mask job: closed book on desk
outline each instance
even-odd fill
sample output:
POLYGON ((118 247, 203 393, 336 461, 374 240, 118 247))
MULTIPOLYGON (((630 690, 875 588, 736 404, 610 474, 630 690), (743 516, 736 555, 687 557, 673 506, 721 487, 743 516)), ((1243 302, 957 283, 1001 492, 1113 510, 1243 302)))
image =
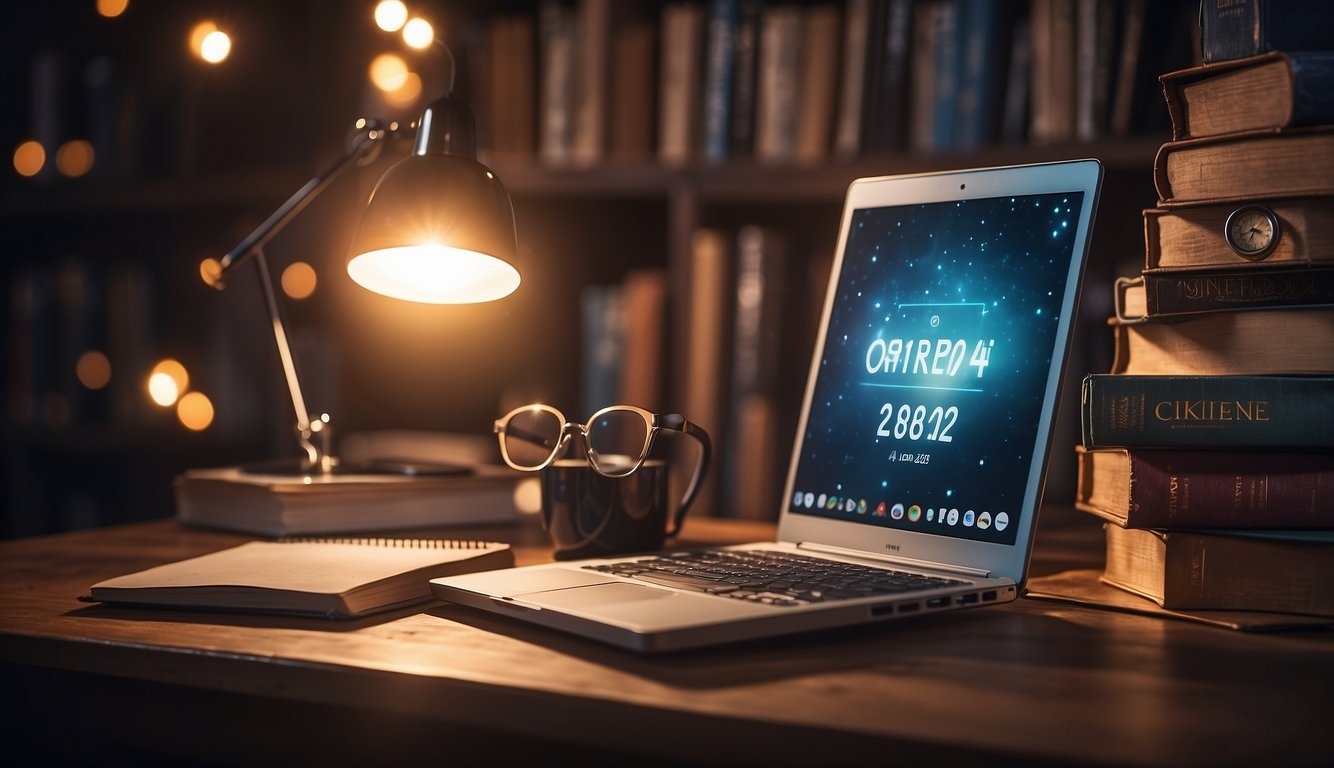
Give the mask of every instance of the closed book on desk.
POLYGON ((1207 204, 1144 211, 1146 246, 1145 269, 1184 267, 1300 267, 1334 264, 1334 196, 1313 197, 1264 201, 1264 205, 1274 213, 1279 223, 1279 235, 1272 249, 1260 259, 1241 255, 1229 245, 1225 236, 1226 221, 1243 203, 1207 204))
POLYGON ((1166 74, 1161 77, 1173 129, 1173 141, 1256 129, 1296 127, 1334 123, 1334 101, 1325 96, 1334 86, 1334 52, 1324 51, 1289 53, 1274 52, 1223 63, 1198 66, 1166 74))
POLYGON ((1215 202, 1270 197, 1293 197, 1334 193, 1334 125, 1286 130, 1262 130, 1164 143, 1160 148, 1154 162, 1155 185, 1162 203, 1215 202))
POLYGON ((1312 534, 1283 538, 1214 534, 1191 531, 1128 530, 1107 525, 1104 582, 1148 598, 1168 609, 1195 610, 1252 610, 1334 616, 1334 538, 1312 534))
POLYGON ((1334 310, 1318 308, 1300 309, 1277 309, 1260 312, 1218 312, 1198 315, 1176 322, 1144 322, 1133 324, 1115 324, 1115 357, 1111 373, 1196 375, 1201 374, 1334 374, 1334 310))
POLYGON ((1081 401, 1082 435, 1084 448, 1159 447, 1192 447, 1216 449, 1334 450, 1334 376, 1148 376, 1092 374, 1084 378, 1081 401))
POLYGON ((1088 451, 1079 446, 1075 507, 1126 528, 1267 529, 1334 529, 1334 453, 1317 453, 1207 450, 1201 449, 1112 449, 1088 451))
POLYGON ((149 606, 307 615, 335 618, 350 618, 430 600, 429 580, 437 577, 512 566, 513 554, 508 544, 478 541, 421 539, 311 539, 273 542, 251 542, 225 550, 102 581, 91 587, 89 598, 94 601, 149 606))
POLYGON ((1226 268, 1220 269, 1176 269, 1144 271, 1140 276, 1118 278, 1115 284, 1115 304, 1118 321, 1131 323, 1151 319, 1177 317, 1209 312, 1261 309, 1334 306, 1334 268, 1287 268, 1260 267, 1253 269, 1226 268))
POLYGON ((358 474, 303 477, 254 474, 231 468, 189 470, 175 479, 177 518, 184 523, 268 536, 354 532, 452 525, 513 522, 519 516, 514 501, 515 474, 500 468, 479 467, 470 475, 438 477, 358 474))

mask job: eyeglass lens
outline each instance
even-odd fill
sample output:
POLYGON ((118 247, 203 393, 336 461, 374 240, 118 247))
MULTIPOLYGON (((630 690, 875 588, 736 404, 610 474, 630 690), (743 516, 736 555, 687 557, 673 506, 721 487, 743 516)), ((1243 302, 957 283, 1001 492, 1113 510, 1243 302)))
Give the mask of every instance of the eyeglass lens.
POLYGON ((533 409, 521 411, 512 415, 506 424, 503 434, 505 452, 513 464, 521 468, 536 468, 542 465, 556 449, 559 443, 563 426, 561 419, 551 411, 533 409))
POLYGON ((633 470, 645 451, 651 426, 643 415, 633 410, 611 409, 600 413, 587 426, 587 436, 593 459, 604 474, 615 476, 627 474, 633 470))

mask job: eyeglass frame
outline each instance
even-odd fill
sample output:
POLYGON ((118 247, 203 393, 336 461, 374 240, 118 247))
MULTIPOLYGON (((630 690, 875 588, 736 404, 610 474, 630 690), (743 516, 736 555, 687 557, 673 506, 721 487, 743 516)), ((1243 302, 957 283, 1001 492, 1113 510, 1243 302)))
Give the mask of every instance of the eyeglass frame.
POLYGON ((541 471, 552 464, 574 434, 581 435, 585 448, 585 457, 591 469, 601 476, 614 479, 631 475, 641 467, 647 459, 655 438, 659 432, 664 430, 683 433, 693 438, 700 444, 701 453, 679 509, 683 511, 691 506, 701 487, 710 462, 712 450, 711 441, 706 430, 677 413, 657 414, 634 405, 611 405, 598 410, 583 423, 570 422, 558 408, 540 403, 533 403, 515 409, 493 422, 493 432, 497 435, 502 457, 507 465, 518 471, 541 471), (642 417, 649 428, 637 459, 626 472, 614 474, 605 472, 599 466, 588 433, 588 423, 594 423, 604 414, 613 411, 631 411, 642 417), (509 422, 517 415, 533 411, 541 411, 554 415, 561 424, 560 432, 548 457, 537 466, 529 467, 517 465, 510 457, 504 441, 509 422))

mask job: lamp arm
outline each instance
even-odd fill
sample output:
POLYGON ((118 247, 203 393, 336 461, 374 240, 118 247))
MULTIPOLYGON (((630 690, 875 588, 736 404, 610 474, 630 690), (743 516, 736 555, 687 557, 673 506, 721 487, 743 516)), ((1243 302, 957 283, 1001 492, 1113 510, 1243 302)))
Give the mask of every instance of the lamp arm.
POLYGON ((393 134, 366 120, 359 125, 363 130, 354 139, 346 153, 323 173, 312 178, 230 251, 223 258, 211 284, 219 290, 225 289, 227 277, 237 268, 253 259, 257 263, 266 305, 296 420, 295 429, 300 446, 306 455, 302 465, 305 469, 326 473, 331 472, 336 462, 330 451, 329 416, 322 413, 318 419, 312 419, 307 408, 284 320, 264 253, 264 246, 344 171, 354 164, 374 155, 383 140, 393 134))
POLYGON ((316 197, 328 187, 343 171, 377 152, 381 142, 392 135, 391 131, 381 128, 373 121, 366 121, 362 132, 356 135, 346 153, 322 173, 310 179, 257 227, 223 257, 220 262, 220 268, 211 284, 219 290, 225 289, 228 276, 237 268, 251 259, 316 197))

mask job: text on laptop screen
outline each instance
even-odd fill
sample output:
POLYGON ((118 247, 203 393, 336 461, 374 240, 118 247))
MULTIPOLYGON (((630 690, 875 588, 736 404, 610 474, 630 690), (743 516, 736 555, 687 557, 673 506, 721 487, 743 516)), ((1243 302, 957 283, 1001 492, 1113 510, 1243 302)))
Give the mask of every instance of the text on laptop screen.
POLYGON ((1083 195, 1074 192, 854 210, 819 364, 789 508, 792 512, 980 541, 1013 544, 1030 469, 1083 195))

